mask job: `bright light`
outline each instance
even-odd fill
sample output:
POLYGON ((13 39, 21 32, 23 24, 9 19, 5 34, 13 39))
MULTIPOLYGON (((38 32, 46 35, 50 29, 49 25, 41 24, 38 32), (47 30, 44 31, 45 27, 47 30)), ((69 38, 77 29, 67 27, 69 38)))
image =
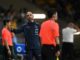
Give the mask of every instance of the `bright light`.
POLYGON ((35 20, 36 19, 45 19, 46 17, 46 15, 44 14, 33 14, 35 20))

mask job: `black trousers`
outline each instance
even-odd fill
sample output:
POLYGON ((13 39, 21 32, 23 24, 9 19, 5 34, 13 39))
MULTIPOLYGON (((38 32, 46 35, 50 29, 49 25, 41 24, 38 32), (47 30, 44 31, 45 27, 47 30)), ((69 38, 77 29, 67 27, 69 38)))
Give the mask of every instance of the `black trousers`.
POLYGON ((52 45, 43 45, 42 48, 42 60, 55 60, 56 59, 55 54, 55 47, 52 45))
POLYGON ((73 43, 68 43, 64 42, 62 45, 62 53, 61 57, 62 55, 61 59, 64 60, 74 60, 74 50, 73 43))
POLYGON ((3 54, 3 60, 7 60, 13 59, 13 50, 12 46, 9 46, 11 53, 11 57, 8 53, 8 51, 6 47, 4 45, 3 54), (11 59, 9 59, 9 58, 10 58, 11 59))
POLYGON ((41 59, 41 49, 29 49, 31 50, 27 50, 27 55, 26 60, 34 60, 33 58, 34 56, 35 60, 42 60, 41 59))

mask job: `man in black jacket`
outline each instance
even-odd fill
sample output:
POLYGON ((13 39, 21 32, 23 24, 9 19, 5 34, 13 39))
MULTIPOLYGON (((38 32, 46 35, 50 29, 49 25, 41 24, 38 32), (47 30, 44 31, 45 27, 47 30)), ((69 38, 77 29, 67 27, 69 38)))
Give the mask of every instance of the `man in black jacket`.
POLYGON ((18 33, 23 32, 24 34, 24 35, 27 45, 26 50, 27 48, 27 60, 33 60, 33 56, 34 56, 36 60, 41 60, 41 50, 39 36, 38 34, 40 29, 39 26, 39 24, 38 24, 34 21, 32 12, 30 11, 29 11, 26 13, 27 23, 23 25, 20 29, 12 30, 16 33, 18 33))

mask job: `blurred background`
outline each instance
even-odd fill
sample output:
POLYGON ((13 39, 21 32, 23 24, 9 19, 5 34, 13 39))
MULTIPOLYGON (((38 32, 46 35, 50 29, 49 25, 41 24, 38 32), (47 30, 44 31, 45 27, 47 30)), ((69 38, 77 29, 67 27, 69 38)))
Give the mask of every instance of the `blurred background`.
MULTIPOLYGON (((24 24, 25 20, 25 17, 24 17, 26 10, 32 11, 34 15, 35 14, 44 14, 46 17, 42 19, 38 18, 40 19, 34 19, 40 24, 47 18, 46 13, 50 8, 54 8, 57 7, 58 13, 58 17, 59 17, 58 21, 60 26, 60 34, 63 27, 64 28, 68 22, 72 21, 73 22, 80 27, 80 0, 0 0, 0 33, 3 26, 3 22, 2 24, 3 19, 8 18, 9 18, 9 16, 15 17, 14 18, 14 22, 11 24, 13 24, 13 28, 16 28, 16 26, 19 27, 23 24, 24 24), (7 17, 6 15, 7 13, 7 17)), ((74 42, 75 49, 75 56, 76 60, 79 59, 80 60, 80 35, 76 36, 75 37, 75 41, 74 39, 75 43, 74 42)), ((25 38, 24 40, 23 34, 19 34, 21 35, 17 35, 18 41, 18 43, 23 44, 21 43, 25 43, 25 38)), ((0 50, 0 54, 3 54, 1 52, 0 50)), ((1 51, 1 46, 0 49, 1 51)), ((1 37, 1 33, 0 35, 1 37)), ((62 37, 61 38, 62 40, 62 37)))

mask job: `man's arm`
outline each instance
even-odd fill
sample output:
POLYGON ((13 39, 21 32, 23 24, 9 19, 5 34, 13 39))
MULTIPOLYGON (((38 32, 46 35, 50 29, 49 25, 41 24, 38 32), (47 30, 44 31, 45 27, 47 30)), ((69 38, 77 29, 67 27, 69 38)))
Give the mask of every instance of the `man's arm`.
POLYGON ((59 56, 60 54, 61 49, 59 37, 56 37, 56 56, 59 56))
POLYGON ((74 24, 73 27, 76 31, 75 30, 74 35, 80 35, 80 28, 74 24))
POLYGON ((59 45, 60 45, 60 42, 59 37, 56 37, 56 44, 59 45))
POLYGON ((11 53, 7 40, 4 40, 5 47, 7 48, 9 56, 10 54, 11 56, 11 53))
POLYGON ((54 38, 56 39, 56 49, 57 51, 61 49, 60 44, 60 42, 59 37, 54 38))
POLYGON ((11 32, 14 32, 16 34, 22 33, 24 30, 24 26, 20 26, 22 27, 15 29, 11 29, 11 32))
POLYGON ((80 28, 76 25, 74 23, 73 28, 77 30, 78 33, 80 30, 80 28))
POLYGON ((9 50, 10 50, 7 40, 4 40, 4 43, 8 51, 9 50))
POLYGON ((22 32, 22 29, 12 29, 11 32, 15 32, 13 33, 18 34, 22 32))
POLYGON ((76 32, 76 33, 73 34, 75 35, 80 35, 80 32, 76 32))

